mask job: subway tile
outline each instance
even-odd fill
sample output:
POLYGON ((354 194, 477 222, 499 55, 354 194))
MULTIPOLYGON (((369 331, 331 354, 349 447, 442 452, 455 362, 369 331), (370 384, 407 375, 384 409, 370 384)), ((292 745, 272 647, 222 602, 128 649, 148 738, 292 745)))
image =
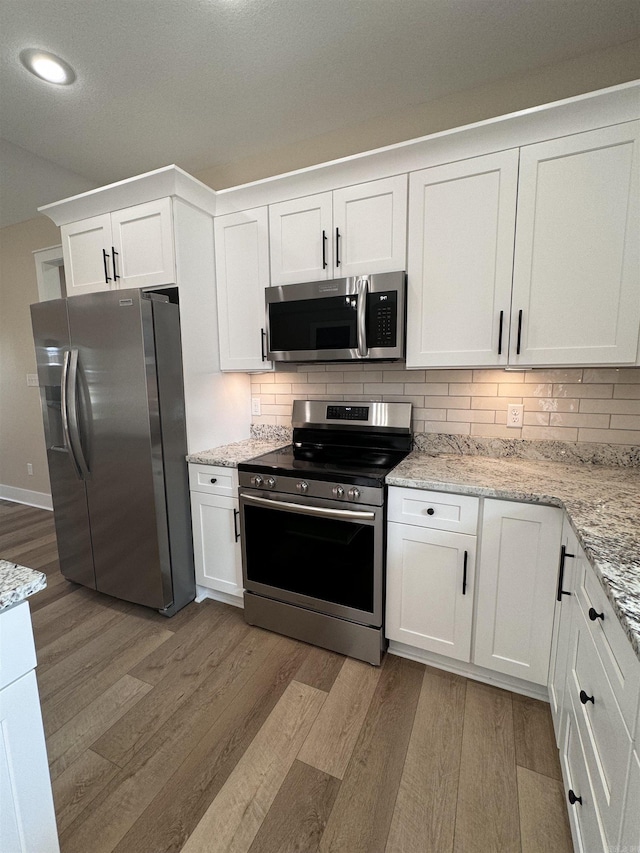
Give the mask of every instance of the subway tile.
POLYGON ((476 422, 489 423, 494 423, 495 417, 495 412, 488 410, 456 409, 447 409, 447 421, 465 422, 470 423, 476 422))
POLYGON ((423 420, 434 421, 447 421, 447 409, 438 409, 416 408, 412 410, 413 416, 423 420))
POLYGON ((337 364, 330 364, 328 362, 325 366, 326 372, 340 372, 344 371, 344 364, 339 363, 337 364))
POLYGON ((470 435, 471 424, 465 423, 431 421, 425 420, 424 425, 424 432, 429 433, 442 433, 447 434, 470 435))
POLYGON ((485 437, 494 437, 514 439, 521 437, 521 430, 517 428, 515 429, 509 428, 500 424, 491 424, 475 423, 471 425, 471 435, 485 437))
POLYGON ((345 395, 362 394, 364 390, 362 383, 328 383, 326 387, 327 393, 333 393, 345 395))
POLYGON ((543 383, 499 384, 498 387, 498 395, 513 400, 514 396, 522 397, 526 396, 531 397, 548 397, 552 396, 552 383, 543 383))
MULTIPOLYGON (((261 405, 270 405, 276 403, 276 394, 270 394, 260 393, 261 405)), ((277 399, 280 399, 279 394, 277 399)), ((255 394, 252 396, 256 396, 255 394)))
POLYGON ((471 409, 483 409, 499 411, 506 411, 507 405, 508 402, 515 403, 522 403, 522 398, 515 395, 510 395, 508 400, 504 397, 471 397, 471 409))
POLYGON ((281 415, 290 417, 291 413, 291 407, 286 405, 262 405, 262 411, 264 415, 281 415))
POLYGON ((275 383, 275 373, 260 373, 252 375, 251 379, 252 383, 261 384, 270 384, 275 383))
POLYGON ((577 384, 553 384, 553 389, 552 396, 561 397, 598 398, 611 398, 613 395, 613 384, 585 384, 587 383, 577 384))
MULTIPOLYGON (((503 369, 483 369, 473 369, 473 382, 506 384, 507 383, 523 383, 526 375, 524 371, 507 371, 503 369)), ((456 381, 455 378, 449 381, 456 381)))
POLYGON ((287 416, 277 416, 276 422, 278 426, 291 427, 291 415, 287 416))
MULTIPOLYGON (((289 372, 284 372, 275 374, 275 382, 280 385, 284 384, 303 383, 307 381, 307 373, 293 372, 287 371, 289 372)), ((314 377, 311 381, 316 383, 324 380, 314 377)))
POLYGON ((383 371, 367 372, 360 370, 346 370, 343 374, 343 381, 347 383, 358 382, 383 382, 383 371))
POLYGON ((262 414, 259 416, 253 416, 252 421, 254 424, 269 425, 277 425, 277 419, 275 415, 268 415, 262 414))
POLYGON ((640 399, 640 384, 627 384, 622 383, 614 385, 614 398, 619 399, 640 399))
POLYGON ((584 428, 579 430, 579 440, 587 442, 602 442, 611 444, 640 445, 640 430, 619 430, 613 429, 605 430, 584 428))
POLYGON ((365 382, 364 387, 364 393, 383 394, 402 394, 404 390, 403 384, 399 383, 371 383, 365 382))
POLYGON ((466 396, 462 397, 454 396, 425 395, 425 407, 431 408, 460 409, 469 409, 471 397, 466 396))
POLYGON ((326 394, 326 384, 316 384, 306 383, 302 384, 294 383, 291 387, 291 392, 294 394, 310 395, 315 394, 326 394))
POLYGON ((550 425, 554 427, 583 427, 607 429, 609 426, 610 414, 568 413, 551 413, 550 418, 550 425))
POLYGON ((393 370, 385 369, 383 379, 386 382, 400 382, 413 384, 414 383, 425 383, 425 371, 421 370, 410 371, 404 370, 393 370))
POLYGON ((418 420, 412 419, 412 429, 414 433, 420 433, 425 432, 424 424, 424 420, 418 420))
POLYGON ((491 397, 496 397, 498 387, 496 383, 449 383, 449 393, 453 395, 463 395, 491 397))
POLYGON ((523 426, 522 431, 522 438, 528 440, 556 440, 574 442, 578 440, 578 428, 547 427, 523 426))
POLYGON ((580 413, 602 413, 619 414, 636 415, 640 414, 640 400, 594 399, 584 399, 580 401, 580 413))
MULTIPOLYGON (((610 422, 610 428, 618 430, 622 429, 625 430, 631 430, 640 431, 640 415, 611 415, 610 422)), ((590 424, 586 426, 597 426, 594 424, 590 424)))
POLYGON ((323 364, 304 364, 304 370, 309 373, 326 373, 326 366, 323 364))
POLYGON ((419 395, 403 394, 402 399, 403 402, 410 402, 415 407, 423 408, 425 404, 425 398, 419 395))
POLYGON ((413 394, 448 395, 449 391, 449 383, 419 383, 417 384, 411 384, 408 389, 413 394))
POLYGON ((260 390, 260 393, 269 393, 278 395, 283 394, 290 394, 292 389, 291 384, 276 384, 274 385, 263 385, 259 386, 260 390))
POLYGON ((524 397, 521 402, 525 405, 525 411, 537 409, 546 412, 578 412, 580 403, 579 399, 571 398, 544 397, 534 398, 524 397))
POLYGON ((583 371, 583 381, 586 383, 621 383, 640 384, 640 367, 627 367, 623 368, 585 368, 583 371))
POLYGON ((473 371, 468 369, 425 369, 425 380, 427 383, 440 382, 471 382, 473 379, 473 371))
MULTIPOLYGON (((541 411, 527 411, 525 407, 523 415, 523 426, 548 426, 550 422, 550 416, 547 412, 541 411)), ((505 422, 506 420, 506 411, 505 413, 505 422)))
MULTIPOLYGON (((315 383, 322 382, 326 381, 328 383, 337 384, 345 382, 344 377, 344 371, 328 373, 323 377, 316 375, 310 377, 310 381, 315 383)), ((364 381, 361 378, 360 381, 364 381)))
POLYGON ((581 383, 583 380, 583 368, 572 368, 570 369, 551 369, 527 371, 524 375, 524 383, 537 384, 546 382, 557 383, 581 383))
POLYGON ((383 398, 382 395, 370 395, 363 394, 361 395, 354 395, 349 398, 349 402, 382 402, 383 398))

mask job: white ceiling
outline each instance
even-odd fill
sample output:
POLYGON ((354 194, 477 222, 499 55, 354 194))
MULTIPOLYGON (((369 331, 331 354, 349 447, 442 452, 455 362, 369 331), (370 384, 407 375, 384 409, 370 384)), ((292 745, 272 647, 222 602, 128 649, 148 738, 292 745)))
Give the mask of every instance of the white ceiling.
MULTIPOLYGON (((71 195, 81 185, 98 186, 174 162, 192 173, 251 156, 378 116, 628 41, 640 34, 640 4, 635 0, 0 0, 0 134, 12 147, 0 149, 4 162, 0 175, 11 174, 10 188, 3 183, 2 211, 6 222, 27 218, 19 208, 21 181, 33 184, 49 161, 55 171, 51 191, 68 175, 71 195), (77 71, 77 82, 71 87, 50 86, 27 73, 17 59, 24 47, 44 48, 65 58, 77 71)), ((37 203, 50 201, 45 191, 37 203)))

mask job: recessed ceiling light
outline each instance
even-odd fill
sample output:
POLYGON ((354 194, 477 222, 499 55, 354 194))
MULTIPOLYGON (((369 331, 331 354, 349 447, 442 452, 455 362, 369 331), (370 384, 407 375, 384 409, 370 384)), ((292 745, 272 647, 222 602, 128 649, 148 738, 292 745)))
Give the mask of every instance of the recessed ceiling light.
POLYGON ((76 78, 75 70, 67 62, 51 53, 38 49, 31 48, 23 50, 20 54, 20 59, 25 68, 35 75, 48 82, 59 85, 68 85, 74 82, 76 78))

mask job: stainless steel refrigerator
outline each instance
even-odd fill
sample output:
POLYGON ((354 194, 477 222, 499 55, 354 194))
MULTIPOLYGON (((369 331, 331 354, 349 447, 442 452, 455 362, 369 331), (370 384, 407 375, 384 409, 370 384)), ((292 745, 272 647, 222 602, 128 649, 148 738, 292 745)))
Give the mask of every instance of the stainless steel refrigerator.
POLYGON ((31 309, 61 572, 67 579, 116 597, 152 607, 169 617, 194 598, 195 591, 187 467, 179 308, 167 295, 131 289, 85 295, 34 304, 31 309))

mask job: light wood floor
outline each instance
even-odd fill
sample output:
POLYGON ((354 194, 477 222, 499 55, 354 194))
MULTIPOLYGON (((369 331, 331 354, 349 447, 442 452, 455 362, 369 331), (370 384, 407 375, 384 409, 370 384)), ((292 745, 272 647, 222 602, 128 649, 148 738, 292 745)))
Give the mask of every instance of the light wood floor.
POLYGON ((59 573, 52 513, 0 501, 0 557, 47 572, 49 587, 31 599, 38 663, 38 676, 62 853, 160 853, 164 851, 278 853, 451 853, 561 853, 572 850, 548 705, 388 655, 380 669, 245 625, 240 610, 210 601, 190 605, 171 619, 66 582, 59 573))

